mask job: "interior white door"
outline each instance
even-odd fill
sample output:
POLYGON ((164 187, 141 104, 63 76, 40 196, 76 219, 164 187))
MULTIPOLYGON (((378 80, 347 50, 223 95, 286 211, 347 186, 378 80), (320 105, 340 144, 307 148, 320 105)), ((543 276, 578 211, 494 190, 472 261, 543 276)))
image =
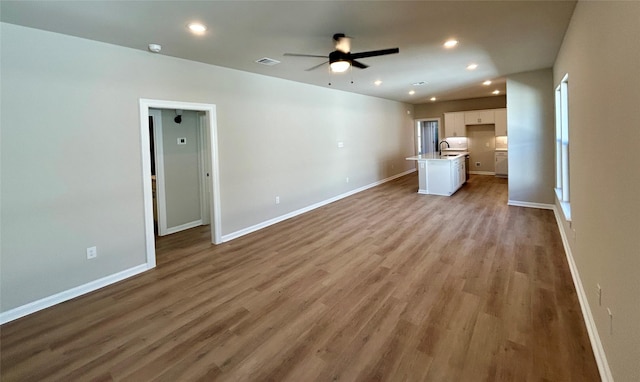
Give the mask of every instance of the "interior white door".
POLYGON ((149 109, 149 115, 153 121, 153 137, 155 150, 154 150, 156 173, 155 175, 156 179, 156 197, 157 219, 158 235, 163 236, 167 234, 166 202, 163 151, 162 119, 161 110, 157 109, 149 109))
POLYGON ((210 128, 208 125, 208 119, 205 112, 199 112, 199 131, 200 137, 199 141, 200 185, 201 214, 202 224, 207 225, 211 224, 211 200, 212 186, 211 178, 212 174, 211 151, 211 145, 210 128))

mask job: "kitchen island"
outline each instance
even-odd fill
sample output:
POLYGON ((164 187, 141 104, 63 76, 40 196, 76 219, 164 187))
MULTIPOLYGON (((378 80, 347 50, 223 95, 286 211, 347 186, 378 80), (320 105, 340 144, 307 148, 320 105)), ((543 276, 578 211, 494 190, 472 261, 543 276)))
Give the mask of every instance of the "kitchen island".
POLYGON ((453 154, 441 153, 424 154, 405 158, 408 160, 414 160, 418 162, 419 185, 418 193, 423 194, 450 196, 456 192, 466 181, 465 166, 465 157, 469 152, 460 152, 453 154))

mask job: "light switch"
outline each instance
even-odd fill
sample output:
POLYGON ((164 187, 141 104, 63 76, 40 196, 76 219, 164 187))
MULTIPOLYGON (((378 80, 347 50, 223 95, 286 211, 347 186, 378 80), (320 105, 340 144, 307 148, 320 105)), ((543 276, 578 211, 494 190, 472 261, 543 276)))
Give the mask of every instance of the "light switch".
POLYGON ((180 145, 186 145, 186 137, 180 137, 182 138, 177 138, 177 144, 180 145))
POLYGON ((339 148, 343 148, 344 147, 344 143, 343 141, 339 141, 337 144, 338 149, 339 148))

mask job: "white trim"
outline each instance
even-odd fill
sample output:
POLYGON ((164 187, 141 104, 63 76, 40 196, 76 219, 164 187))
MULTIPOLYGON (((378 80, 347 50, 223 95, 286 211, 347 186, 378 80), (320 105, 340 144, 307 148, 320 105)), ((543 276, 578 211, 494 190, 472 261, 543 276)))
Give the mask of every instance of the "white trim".
POLYGON ((167 235, 175 233, 192 228, 203 225, 202 223, 202 219, 186 223, 181 225, 168 228, 165 233, 167 235))
POLYGON ((123 280, 151 269, 147 264, 142 264, 132 268, 119 272, 61 292, 21 306, 4 312, 0 313, 0 324, 3 324, 69 300, 123 280))
POLYGON ((508 205, 511 206, 515 206, 531 208, 543 209, 550 210, 555 210, 555 206, 552 204, 537 203, 531 202, 524 202, 520 201, 508 200, 508 205))
POLYGON ((168 234, 167 220, 166 215, 166 202, 165 183, 164 160, 164 156, 162 114, 161 110, 157 109, 149 110, 149 116, 153 118, 153 137, 155 145, 154 156, 155 154, 156 176, 156 198, 158 233, 159 236, 163 236, 168 234))
POLYGON ((150 108, 192 110, 205 112, 208 118, 208 126, 210 130, 211 166, 211 187, 212 193, 211 214, 212 218, 211 227, 211 240, 214 245, 222 242, 220 187, 217 135, 217 122, 216 105, 211 104, 145 99, 140 98, 139 103, 140 122, 142 139, 141 138, 143 190, 145 223, 145 233, 147 253, 147 264, 155 264, 155 239, 153 227, 153 217, 151 183, 150 165, 148 116, 150 108))
POLYGON ((485 171, 469 171, 469 174, 478 175, 495 175, 495 172, 485 171))
POLYGON ((574 285, 576 290, 582 313, 598 368, 602 381, 606 382, 613 381, 613 379, 606 356, 586 295, 578 271, 566 234, 564 230, 561 218, 557 208, 554 206, 553 210, 561 237, 574 285))
POLYGON ((390 181, 417 171, 415 168, 384 179, 344 193, 331 198, 291 212, 257 224, 231 233, 223 236, 221 241, 226 242, 251 233, 288 219, 302 214, 331 203, 355 194, 390 181))
POLYGON ((558 188, 554 188, 555 192, 557 201, 560 205, 566 221, 570 222, 571 220, 571 212, 570 203, 562 200, 562 190, 558 188))

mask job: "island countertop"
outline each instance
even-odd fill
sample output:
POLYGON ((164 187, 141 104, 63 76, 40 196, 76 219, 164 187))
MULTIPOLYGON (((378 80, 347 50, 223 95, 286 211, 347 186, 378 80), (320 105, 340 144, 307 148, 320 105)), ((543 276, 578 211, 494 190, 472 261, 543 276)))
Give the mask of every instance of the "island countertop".
POLYGON ((455 153, 445 154, 441 155, 437 153, 422 154, 410 157, 404 158, 407 160, 415 160, 420 161, 435 160, 439 161, 446 160, 453 160, 464 156, 470 154, 467 152, 457 152, 455 153))

